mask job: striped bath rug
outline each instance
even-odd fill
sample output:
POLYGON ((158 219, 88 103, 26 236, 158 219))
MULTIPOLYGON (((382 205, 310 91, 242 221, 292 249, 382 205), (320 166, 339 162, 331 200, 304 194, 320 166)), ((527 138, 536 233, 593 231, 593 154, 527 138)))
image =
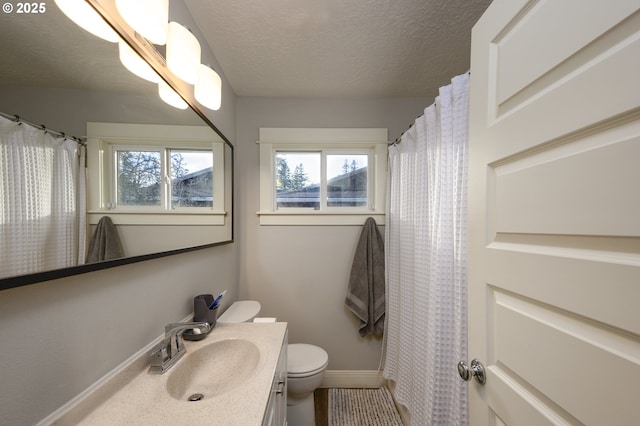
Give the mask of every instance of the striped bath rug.
POLYGON ((342 389, 344 388, 329 389, 328 396, 328 426, 402 426, 402 422, 388 389, 384 387, 377 389, 342 389))

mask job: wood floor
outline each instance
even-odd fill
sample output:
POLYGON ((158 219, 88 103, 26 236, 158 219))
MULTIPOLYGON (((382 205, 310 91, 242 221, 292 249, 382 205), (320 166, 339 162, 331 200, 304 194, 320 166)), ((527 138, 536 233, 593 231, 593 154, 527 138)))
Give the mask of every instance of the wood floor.
POLYGON ((318 388, 314 394, 315 418, 316 426, 328 426, 328 388, 318 388))

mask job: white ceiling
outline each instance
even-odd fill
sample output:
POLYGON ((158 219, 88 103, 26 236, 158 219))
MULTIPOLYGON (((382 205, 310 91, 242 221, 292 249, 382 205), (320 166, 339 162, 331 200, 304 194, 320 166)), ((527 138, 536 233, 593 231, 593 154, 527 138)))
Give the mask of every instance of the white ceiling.
POLYGON ((183 0, 187 6, 219 62, 223 71, 237 95, 248 96, 358 98, 435 96, 439 87, 448 83, 451 78, 469 70, 471 28, 492 0, 247 0, 241 1, 219 0, 183 0))
MULTIPOLYGON (((469 70, 471 28, 492 0, 183 0, 206 40, 199 40, 209 45, 236 94, 241 96, 336 98, 431 97, 454 76, 469 70)), ((98 90, 155 92, 155 86, 141 81, 123 68, 117 59, 117 45, 100 40, 72 24, 52 3, 46 14, 18 15, 0 13, 0 39, 4 48, 0 51, 0 85, 29 85, 98 90)))

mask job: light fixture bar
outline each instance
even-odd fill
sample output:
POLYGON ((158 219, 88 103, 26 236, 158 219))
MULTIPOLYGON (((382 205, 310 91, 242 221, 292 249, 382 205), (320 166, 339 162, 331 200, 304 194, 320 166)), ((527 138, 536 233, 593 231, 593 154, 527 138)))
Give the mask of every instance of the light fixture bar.
POLYGON ((122 17, 134 30, 154 44, 163 45, 167 42, 169 4, 169 0, 116 0, 115 3, 118 11, 122 17))

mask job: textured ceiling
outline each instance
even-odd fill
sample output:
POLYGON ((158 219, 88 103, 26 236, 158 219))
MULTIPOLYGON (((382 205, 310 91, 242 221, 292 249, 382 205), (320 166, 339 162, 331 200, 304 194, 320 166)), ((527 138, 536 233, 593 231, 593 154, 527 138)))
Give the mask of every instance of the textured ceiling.
MULTIPOLYGON (((242 96, 361 98, 436 96, 439 87, 448 83, 452 77, 469 70, 470 29, 489 4, 488 0, 183 0, 188 8, 209 45, 236 94, 242 96)), ((117 45, 100 40, 74 25, 50 1, 46 14, 0 14, 0 85, 23 85, 78 89, 155 92, 155 86, 141 81, 123 68, 117 59, 117 45)))
POLYGON ((125 91, 141 91, 140 79, 128 72, 119 62, 117 44, 104 41, 88 33, 72 23, 52 2, 48 2, 45 14, 30 14, 4 13, 0 14, 0 38, 2 45, 0 52, 0 85, 48 87, 71 89, 125 91))
POLYGON ((452 77, 469 69, 471 29, 491 0, 248 0, 240 1, 218 0, 184 0, 236 93, 241 96, 317 97, 346 98, 401 97, 435 96, 439 87, 447 83, 452 77))

